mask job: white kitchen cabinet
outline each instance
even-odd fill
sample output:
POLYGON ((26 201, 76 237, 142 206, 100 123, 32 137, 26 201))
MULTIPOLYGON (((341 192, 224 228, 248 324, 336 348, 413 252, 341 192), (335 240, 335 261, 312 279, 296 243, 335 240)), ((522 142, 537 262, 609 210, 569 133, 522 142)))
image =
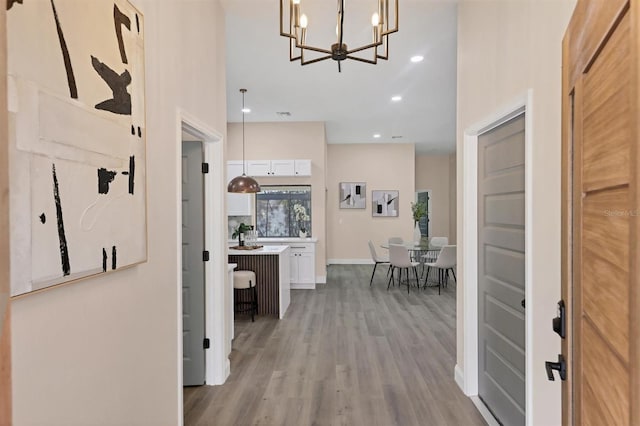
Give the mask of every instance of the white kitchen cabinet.
MULTIPOLYGON (((252 216, 251 203, 252 194, 246 194, 228 193, 227 191, 227 216, 252 216)), ((243 161, 227 161, 227 184, 235 177, 242 175, 243 171, 243 161)))
POLYGON ((267 176, 271 176, 271 160, 247 160, 247 175, 253 177, 267 176))
POLYGON ((298 176, 311 176, 311 160, 300 160, 289 159, 285 160, 247 160, 247 175, 254 177, 298 176))
POLYGON ((271 176, 295 176, 295 160, 271 160, 271 176))
POLYGON ((270 239, 267 238, 263 239, 258 239, 260 243, 266 245, 288 245, 290 248, 290 280, 292 289, 315 289, 315 283, 316 279, 315 270, 315 242, 294 238, 288 238, 270 239))
POLYGON ((297 159, 295 162, 294 166, 295 170, 295 175, 298 176, 311 176, 311 160, 297 159))

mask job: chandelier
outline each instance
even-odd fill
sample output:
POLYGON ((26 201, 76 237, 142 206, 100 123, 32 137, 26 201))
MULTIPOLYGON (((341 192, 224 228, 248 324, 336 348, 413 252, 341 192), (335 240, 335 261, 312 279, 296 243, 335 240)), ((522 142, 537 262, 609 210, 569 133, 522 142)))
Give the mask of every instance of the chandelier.
POLYGON ((388 35, 398 31, 398 0, 378 0, 377 12, 373 13, 371 20, 373 35, 371 43, 355 48, 349 49, 343 40, 344 32, 344 6, 345 0, 337 0, 337 9, 336 42, 328 49, 307 45, 306 40, 309 19, 301 10, 301 0, 280 0, 280 35, 289 38, 290 61, 300 60, 301 66, 329 59, 333 59, 338 62, 338 69, 341 73, 341 60, 350 59, 371 64, 377 64, 378 59, 388 60, 388 35), (311 51, 323 54, 309 59, 305 59, 305 51, 311 51), (361 57, 353 54, 367 51, 371 51, 369 58, 361 57), (389 27, 390 8, 394 23, 393 27, 389 27), (285 16, 289 17, 288 32, 285 31, 285 16), (286 10, 286 3, 288 3, 288 14, 286 10))

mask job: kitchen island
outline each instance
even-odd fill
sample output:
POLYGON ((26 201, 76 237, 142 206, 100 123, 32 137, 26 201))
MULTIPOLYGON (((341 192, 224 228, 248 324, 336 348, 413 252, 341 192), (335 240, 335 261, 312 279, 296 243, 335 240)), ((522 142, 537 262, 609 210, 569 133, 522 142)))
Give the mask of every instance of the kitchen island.
MULTIPOLYGON (((255 272, 257 284, 256 289, 258 297, 258 315, 275 315, 282 319, 290 303, 290 246, 265 245, 261 248, 249 250, 237 250, 229 247, 228 254, 228 262, 238 265, 236 270, 250 270, 255 272)), ((238 293, 239 301, 245 301, 246 295, 238 293)))

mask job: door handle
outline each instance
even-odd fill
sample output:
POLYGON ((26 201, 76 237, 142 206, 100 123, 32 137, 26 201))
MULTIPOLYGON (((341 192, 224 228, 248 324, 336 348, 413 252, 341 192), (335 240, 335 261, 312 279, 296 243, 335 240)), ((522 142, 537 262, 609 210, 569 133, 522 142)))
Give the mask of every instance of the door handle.
POLYGON ((555 380, 553 370, 558 370, 559 374, 561 380, 566 380, 566 363, 564 358, 560 353, 558 356, 558 362, 554 362, 548 361, 545 362, 545 366, 548 378, 548 380, 553 381, 555 380))
POLYGON ((552 325, 553 331, 557 333, 560 337, 564 339, 566 335, 566 311, 564 301, 560 300, 557 305, 558 311, 558 316, 552 319, 552 325))
POLYGON ((525 299, 523 299, 522 298, 521 303, 522 308, 525 308, 525 299))

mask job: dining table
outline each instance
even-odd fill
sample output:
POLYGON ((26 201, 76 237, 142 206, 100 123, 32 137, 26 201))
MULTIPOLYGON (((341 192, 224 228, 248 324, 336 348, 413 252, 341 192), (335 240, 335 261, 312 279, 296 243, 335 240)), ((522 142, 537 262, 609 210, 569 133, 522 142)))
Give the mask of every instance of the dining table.
MULTIPOLYGON (((412 260, 420 263, 421 269, 420 276, 421 280, 425 271, 424 264, 426 263, 435 262, 443 246, 437 245, 432 245, 429 240, 425 241, 424 238, 420 243, 410 242, 405 242, 401 244, 408 250, 412 260)), ((387 241, 379 246, 388 250, 390 245, 387 241)))

